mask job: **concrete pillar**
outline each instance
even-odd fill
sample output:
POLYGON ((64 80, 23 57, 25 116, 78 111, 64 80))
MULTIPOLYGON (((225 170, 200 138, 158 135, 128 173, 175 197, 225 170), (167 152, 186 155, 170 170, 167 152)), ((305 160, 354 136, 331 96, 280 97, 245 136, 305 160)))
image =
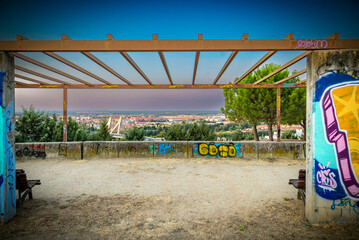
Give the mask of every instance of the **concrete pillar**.
POLYGON ((334 51, 315 51, 307 56, 307 131, 306 148, 307 152, 306 161, 306 218, 312 223, 347 222, 359 222, 359 104, 359 50, 336 50, 334 51))
POLYGON ((16 212, 16 190, 15 167, 15 157, 14 153, 15 143, 14 101, 14 58, 7 53, 0 52, 0 104, 1 108, 0 115, 0 218, 0 222, 5 223, 13 218, 16 212))

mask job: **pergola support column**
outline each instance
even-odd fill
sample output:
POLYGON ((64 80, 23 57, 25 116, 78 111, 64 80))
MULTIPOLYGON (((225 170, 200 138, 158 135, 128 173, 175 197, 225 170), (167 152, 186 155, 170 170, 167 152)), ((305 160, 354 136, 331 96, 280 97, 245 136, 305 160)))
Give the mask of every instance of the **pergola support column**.
POLYGON ((330 223, 359 222, 359 176, 356 165, 359 160, 358 148, 359 124, 358 110, 359 88, 359 49, 354 50, 316 51, 307 56, 307 111, 306 125, 307 129, 306 142, 306 193, 305 216, 312 224, 323 223, 330 223))
POLYGON ((67 142, 67 92, 68 90, 65 86, 63 89, 63 142, 67 142))
POLYGON ((281 122, 281 113, 280 115, 281 109, 281 89, 279 86, 277 89, 277 101, 276 99, 277 105, 277 111, 276 109, 277 117, 277 142, 280 142, 281 140, 281 130, 280 126, 281 122))
POLYGON ((0 223, 5 223, 11 220, 16 215, 16 194, 15 163, 15 126, 14 115, 15 109, 14 104, 15 98, 14 65, 14 58, 7 53, 3 52, 0 52, 0 223))

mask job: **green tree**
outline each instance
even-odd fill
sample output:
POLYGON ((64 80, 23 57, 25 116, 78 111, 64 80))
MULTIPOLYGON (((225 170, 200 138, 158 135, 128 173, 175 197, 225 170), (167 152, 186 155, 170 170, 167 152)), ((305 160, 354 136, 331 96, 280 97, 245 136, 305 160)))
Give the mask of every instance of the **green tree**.
MULTIPOLYGON (((270 140, 273 141, 273 133, 272 126, 276 121, 276 89, 269 89, 255 88, 251 89, 224 89, 225 103, 225 107, 220 109, 230 120, 238 123, 246 119, 252 126, 253 133, 255 141, 259 141, 257 130, 257 125, 261 122, 265 122, 268 127, 268 132, 270 140)), ((266 64, 265 66, 255 71, 242 80, 241 83, 246 84, 252 84, 266 76, 280 67, 279 65, 271 64, 266 64)), ((273 83, 289 76, 289 71, 285 70, 278 73, 266 80, 266 83, 273 83)))
POLYGON ((35 111, 34 107, 32 106, 28 109, 23 108, 23 113, 21 117, 17 120, 15 124, 16 134, 15 138, 16 142, 42 142, 53 141, 56 137, 56 118, 50 118, 48 114, 41 111, 35 111))
MULTIPOLYGON (((306 88, 293 88, 291 89, 282 89, 281 95, 283 95, 281 99, 281 122, 285 124, 299 124, 303 127, 304 133, 304 139, 306 139, 306 88)), ((297 77, 293 82, 300 81, 297 77)))
POLYGON ((144 133, 144 129, 142 128, 137 128, 135 125, 134 127, 130 129, 125 133, 125 137, 126 141, 143 141, 145 138, 144 133))
POLYGON ((111 133, 110 135, 109 129, 107 125, 107 122, 105 118, 104 117, 100 123, 100 127, 97 131, 95 137, 97 141, 112 141, 113 139, 111 133))

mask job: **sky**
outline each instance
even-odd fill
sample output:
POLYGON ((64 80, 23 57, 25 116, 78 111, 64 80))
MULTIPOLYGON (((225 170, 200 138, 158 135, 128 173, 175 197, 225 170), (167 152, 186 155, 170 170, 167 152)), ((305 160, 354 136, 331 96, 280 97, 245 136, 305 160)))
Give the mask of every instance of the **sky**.
MULTIPOLYGON (((240 39, 244 33, 248 33, 250 39, 280 39, 293 32, 296 39, 324 38, 338 32, 341 38, 359 38, 358 18, 357 14, 359 3, 355 1, 262 1, 212 1, 178 0, 157 1, 123 0, 113 1, 75 1, 37 1, 1 0, 3 12, 0 16, 0 40, 16 40, 16 33, 33 40, 60 40, 63 33, 75 40, 106 40, 106 34, 112 34, 116 40, 152 40, 152 34, 157 34, 159 39, 197 39, 199 33, 203 34, 203 39, 240 39)), ((90 110, 145 111, 154 110, 179 111, 183 110, 196 111, 219 110, 224 104, 223 89, 185 90, 172 89, 164 90, 108 90, 78 90, 70 89, 68 93, 68 111, 90 110)), ((62 90, 46 89, 15 89, 15 104, 16 110, 32 105, 40 110, 62 110, 62 90)), ((191 83, 195 56, 195 52, 173 53, 164 52, 174 83, 191 83)), ((229 56, 231 52, 201 52, 197 74, 196 83, 212 83, 229 56)), ((128 53, 154 84, 169 84, 168 79, 157 53, 128 53)), ((263 56, 267 52, 239 52, 218 83, 228 83, 240 76, 263 56)), ((95 53, 93 54, 134 84, 146 83, 144 79, 139 75, 119 53, 95 53)), ((79 53, 57 53, 72 62, 115 84, 121 84, 120 80, 79 53)), ((94 79, 63 64, 41 53, 23 53, 28 56, 87 81, 94 83, 100 83, 94 79)), ((301 53, 299 52, 279 52, 269 59, 266 63, 284 64, 301 53)), ((71 80, 16 58, 16 65, 30 68, 56 78, 72 82, 71 80)), ((292 71, 305 69, 306 64, 304 59, 288 69, 292 71)), ((40 78, 29 75, 20 71, 15 72, 40 80, 40 78)))

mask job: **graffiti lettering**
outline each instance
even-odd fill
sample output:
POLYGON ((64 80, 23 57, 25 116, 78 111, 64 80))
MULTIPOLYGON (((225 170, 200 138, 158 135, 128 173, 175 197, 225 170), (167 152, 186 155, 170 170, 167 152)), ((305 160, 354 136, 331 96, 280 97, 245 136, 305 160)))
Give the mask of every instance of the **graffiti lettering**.
POLYGON ((158 153, 161 154, 167 154, 173 152, 174 150, 169 143, 162 143, 164 144, 159 144, 158 149, 158 153))
POLYGON ((60 143, 59 146, 59 150, 58 155, 61 156, 67 156, 67 144, 65 143, 60 143))
POLYGON ((295 46, 296 50, 298 48, 302 48, 306 49, 309 48, 315 49, 322 48, 326 48, 328 47, 328 43, 327 40, 323 39, 324 40, 307 39, 301 39, 303 40, 298 40, 297 45, 298 46, 295 46))
POLYGON ((284 83, 283 86, 285 87, 289 87, 294 86, 295 83, 284 83))
POLYGON ((338 207, 341 211, 341 215, 343 210, 344 209, 348 208, 349 213, 350 212, 352 211, 357 215, 359 215, 359 202, 357 201, 355 201, 349 198, 343 198, 338 200, 333 200, 333 202, 331 206, 331 209, 334 210, 338 207))
POLYGON ((206 143, 198 143, 196 148, 195 150, 199 155, 204 156, 213 156, 217 157, 219 156, 224 158, 229 157, 234 157, 239 156, 241 155, 240 150, 240 148, 241 144, 237 144, 229 143, 228 145, 226 144, 206 143))
POLYGON ((357 154, 355 154, 359 149, 358 145, 359 141, 357 137, 359 132, 358 128, 359 120, 357 112, 359 108, 355 102, 357 92, 356 90, 359 84, 349 84, 329 89, 325 92, 322 99, 322 108, 327 140, 334 145, 334 151, 336 156, 338 167, 341 173, 341 179, 349 196, 355 198, 359 198, 359 183, 357 179, 358 171, 353 171, 352 165, 355 161, 357 154), (348 94, 350 98, 345 98, 348 94))
POLYGON ((43 144, 39 144, 41 145, 30 145, 27 147, 22 148, 24 149, 16 149, 16 156, 19 157, 28 156, 26 157, 31 157, 33 156, 37 158, 45 158, 46 156, 45 145, 43 144))
POLYGON ((316 179, 319 187, 326 189, 330 191, 334 191, 337 186, 337 184, 334 178, 336 177, 335 173, 330 171, 332 170, 328 168, 329 166, 329 162, 326 167, 321 164, 318 164, 318 165, 321 170, 316 172, 316 179))

